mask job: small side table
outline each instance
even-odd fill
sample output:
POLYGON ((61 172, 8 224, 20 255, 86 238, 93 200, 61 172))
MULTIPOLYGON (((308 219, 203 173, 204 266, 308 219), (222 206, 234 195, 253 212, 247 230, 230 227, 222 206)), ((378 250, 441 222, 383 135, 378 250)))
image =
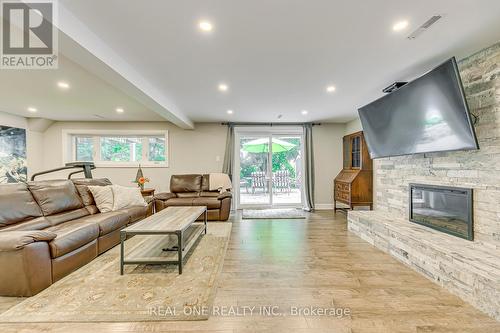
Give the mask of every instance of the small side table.
POLYGON ((143 197, 155 196, 154 195, 155 189, 143 189, 145 190, 141 190, 141 193, 143 197))

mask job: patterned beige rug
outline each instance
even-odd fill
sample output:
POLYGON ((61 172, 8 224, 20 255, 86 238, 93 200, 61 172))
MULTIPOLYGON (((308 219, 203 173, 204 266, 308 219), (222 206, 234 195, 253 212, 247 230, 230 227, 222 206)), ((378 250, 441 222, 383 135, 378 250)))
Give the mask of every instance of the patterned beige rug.
MULTIPOLYGON (((213 305, 216 289, 217 280, 222 268, 225 254, 231 231, 231 223, 208 223, 208 232, 191 251, 185 262, 182 275, 178 274, 177 265, 126 265, 123 277, 119 273, 119 246, 103 254, 90 263, 64 278, 38 294, 22 301, 0 315, 0 322, 117 322, 140 321, 201 320, 208 319, 209 308, 213 305)), ((136 246, 141 246, 147 236, 136 236, 126 241, 126 247, 131 249, 136 246)))

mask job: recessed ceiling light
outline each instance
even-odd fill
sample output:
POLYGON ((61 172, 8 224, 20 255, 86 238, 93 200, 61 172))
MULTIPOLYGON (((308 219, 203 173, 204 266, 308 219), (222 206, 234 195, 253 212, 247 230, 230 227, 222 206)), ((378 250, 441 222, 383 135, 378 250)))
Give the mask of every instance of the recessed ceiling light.
POLYGON ((34 113, 38 111, 35 107, 29 107, 26 109, 30 112, 34 113))
POLYGON ((199 25, 200 30, 204 31, 205 32, 209 32, 213 30, 213 24, 211 22, 204 20, 202 21, 200 21, 198 27, 199 25))
POLYGON ((219 91, 223 91, 224 92, 228 90, 229 88, 227 84, 222 83, 218 85, 218 87, 219 91))
POLYGON ((234 113, 233 110, 227 110, 227 114, 233 114, 234 113))
POLYGON ((308 113, 308 111, 306 110, 302 110, 301 113, 303 115, 307 115, 308 113))
POLYGON ((116 107, 116 112, 119 113, 124 113, 124 109, 120 107, 118 107, 117 109, 116 107))
POLYGON ((399 31, 403 30, 408 27, 409 23, 409 22, 405 20, 397 22, 393 26, 393 30, 395 31, 399 31))
POLYGON ((70 87, 69 83, 63 81, 59 81, 58 83, 57 81, 57 86, 62 89, 69 89, 70 87))
POLYGON ((326 91, 330 93, 335 91, 336 89, 336 87, 332 85, 330 87, 329 85, 326 89, 326 91))

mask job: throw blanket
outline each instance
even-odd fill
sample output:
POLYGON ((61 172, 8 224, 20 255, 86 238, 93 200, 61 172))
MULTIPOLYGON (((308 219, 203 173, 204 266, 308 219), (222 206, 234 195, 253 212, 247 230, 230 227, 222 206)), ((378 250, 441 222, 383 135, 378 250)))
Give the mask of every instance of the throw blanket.
POLYGON ((210 191, 219 190, 220 193, 226 192, 228 190, 232 189, 232 184, 230 179, 228 175, 224 173, 210 173, 209 176, 209 189, 210 191))

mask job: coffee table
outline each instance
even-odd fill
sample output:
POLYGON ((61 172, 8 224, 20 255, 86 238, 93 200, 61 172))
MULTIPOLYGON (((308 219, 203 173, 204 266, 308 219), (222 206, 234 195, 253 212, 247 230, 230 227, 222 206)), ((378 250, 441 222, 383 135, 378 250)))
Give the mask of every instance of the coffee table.
POLYGON ((183 262, 185 255, 197 241, 202 234, 207 232, 207 207, 203 206, 191 206, 187 207, 169 207, 131 226, 125 228, 120 231, 120 245, 121 249, 120 260, 120 274, 123 275, 124 271, 124 265, 131 264, 178 264, 179 268, 179 274, 182 274, 183 262), (135 235, 150 235, 136 247, 132 249, 125 255, 125 241, 127 237, 135 235), (203 213, 204 219, 203 223, 194 223, 203 213), (175 252, 171 251, 173 247, 176 247, 175 252))

